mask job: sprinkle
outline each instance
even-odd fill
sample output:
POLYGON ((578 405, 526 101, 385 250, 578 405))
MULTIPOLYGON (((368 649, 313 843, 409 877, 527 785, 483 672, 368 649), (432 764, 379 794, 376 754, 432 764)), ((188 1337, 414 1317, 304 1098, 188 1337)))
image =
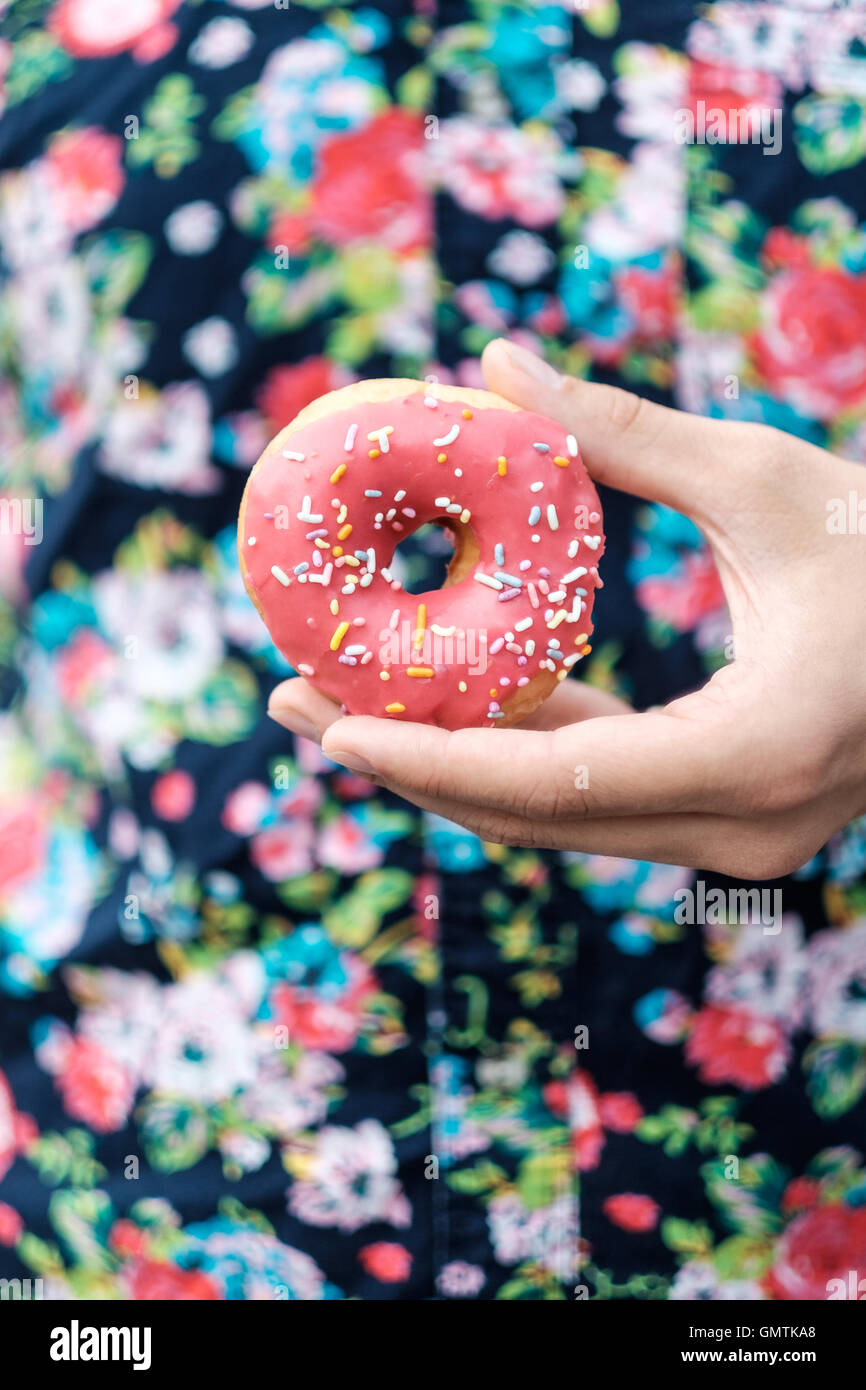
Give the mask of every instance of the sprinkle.
POLYGON ((384 566, 381 570, 382 577, 384 578, 387 583, 391 583, 392 579, 392 575, 390 569, 384 566))
POLYGON ((340 663, 355 666, 358 664, 356 656, 341 655, 337 658, 340 663))
POLYGON ((539 606, 539 601, 534 583, 529 582, 527 586, 527 590, 532 607, 537 609, 539 606))
POLYGON ((467 690, 467 683, 462 680, 458 684, 458 689, 461 693, 465 693, 467 690))
POLYGON ((550 447, 548 444, 540 442, 533 443, 533 448, 541 452, 550 452, 550 447))
POLYGON ((526 640, 525 647, 526 656, 531 657, 535 651, 535 640, 530 638, 526 640))
POLYGON ((460 431, 460 426, 455 423, 445 436, 432 440, 435 447, 445 447, 455 442, 459 435, 460 431))
POLYGON ((366 651, 364 655, 361 657, 361 661, 360 663, 362 666, 368 664, 368 662, 372 660, 373 656, 373 651, 366 651))
POLYGON ((476 573, 473 577, 477 582, 481 583, 490 588, 497 590, 503 589, 504 585, 499 581, 483 573, 476 573))
POLYGON ((574 646, 580 646, 586 643, 588 639, 588 633, 584 632, 577 635, 574 639, 574 646))
POLYGON ((290 583, 290 579, 282 569, 276 565, 272 565, 270 571, 270 573, 278 580, 280 584, 287 588, 290 583))
POLYGON ((578 446, 576 438, 573 434, 569 434, 566 441, 569 454, 573 457, 577 457, 578 453, 578 446))
MULTIPOLYGON (((400 609, 394 609, 389 620, 389 629, 396 630, 398 624, 400 613, 400 609)), ((384 570, 383 574, 387 578, 384 570)))
POLYGON ((531 527, 537 525, 541 517, 541 508, 536 504, 531 510, 528 517, 528 523, 531 527))
POLYGON ((354 423, 349 426, 345 439, 344 446, 345 451, 350 451, 353 449, 358 429, 358 423, 354 423))
POLYGON ((532 543, 540 543, 541 537, 537 534, 533 534, 530 539, 532 543))
POLYGON ((435 670, 428 666, 408 666, 406 669, 406 676, 416 678, 429 678, 435 676, 435 670))
POLYGON ((263 514, 266 520, 267 519, 274 519, 274 513, 271 512, 267 512, 263 514))
POLYGON ((312 514, 310 510, 312 504, 310 496, 304 496, 302 504, 302 508, 300 512, 296 514, 298 520, 314 524, 319 523, 323 520, 323 514, 312 514))
POLYGON ((380 670, 379 675, 380 680, 385 681, 390 681, 390 673, 386 670, 380 670))
POLYGON ((375 459, 379 457, 381 452, 378 448, 373 448, 368 451, 368 458, 375 459))
POLYGON ((302 562, 294 567, 293 573, 297 575, 305 573, 310 567, 308 562, 302 562))
POLYGON ((567 609, 559 609, 553 618, 549 621, 548 626, 549 629, 554 629, 568 616, 567 609))
POLYGON ((467 409, 463 409, 461 413, 463 419, 467 420, 471 420, 473 418, 473 414, 471 410, 467 409))
POLYGON ((367 587, 373 582, 373 576, 370 572, 361 577, 360 581, 360 587, 363 588, 367 587))
POLYGON ((541 481, 536 481, 530 485, 530 492, 536 493, 542 490, 545 484, 541 481))
POLYGON ((521 649, 515 642, 511 641, 506 643, 506 650, 516 655, 521 655, 521 649))
POLYGON ((515 588, 522 588, 523 580, 500 570, 495 572, 494 577, 503 583, 515 588))
POLYGON ((461 504, 457 503, 451 503, 446 509, 449 514, 461 514, 462 510, 461 504))
POLYGON ((502 650, 505 644, 504 639, 501 637, 496 639, 493 643, 491 643, 488 649, 490 655, 495 655, 502 650))
POLYGON ((329 604, 329 608, 332 615, 337 616, 339 612, 339 604, 336 599, 332 599, 329 604))
POLYGON ((498 595, 498 602, 504 602, 520 597, 521 590, 512 588, 509 588, 498 595))
POLYGON ((555 506, 551 503, 547 508, 547 518, 550 529, 554 531, 558 529, 559 525, 559 521, 555 506))
POLYGON ((376 572, 376 557, 374 548, 369 548, 366 553, 366 557, 367 567, 370 575, 376 572))
POLYGON ((382 492, 380 490, 372 489, 365 489, 364 496, 368 498, 378 498, 382 496, 382 492))
POLYGON ((436 624, 430 624, 430 630, 435 634, 444 637, 448 637, 453 636, 457 628, 453 625, 447 628, 442 627, 436 624))
POLYGON ((447 462, 447 454, 441 451, 437 456, 437 462, 441 464, 447 462))
POLYGON ((578 566, 562 577, 560 583, 566 585, 585 575, 587 572, 586 567, 578 566))
POLYGON ((515 630, 523 632, 532 626, 533 620, 531 617, 526 617, 515 624, 515 630))
POLYGON ((464 508, 460 514, 460 520, 464 525, 468 523, 471 517, 471 513, 468 509, 464 508))
POLYGON ((399 702, 393 702, 385 706, 385 713, 392 714, 405 712, 406 706, 399 702))
POLYGON ((376 442, 383 453, 389 452, 389 447, 388 436, 393 433, 393 426, 388 425, 372 431, 367 436, 368 441, 372 441, 376 442))
POLYGON ((345 647, 345 655, 350 657, 362 655, 366 651, 366 647, 362 644, 353 644, 345 647))
POLYGON ((305 461, 305 455, 302 453, 294 452, 287 450, 282 450, 282 456, 288 460, 299 462, 305 461))
POLYGON ((449 507, 451 500, 449 497, 438 497, 434 499, 434 505, 438 507, 449 507))
POLYGON ((506 476, 507 472, 507 459, 503 456, 499 456, 497 460, 498 474, 502 477, 506 476))
POLYGON ((580 654, 585 655, 589 654, 592 650, 591 645, 587 644, 581 650, 580 654))
POLYGON ((570 669, 580 658, 580 653, 576 652, 564 658, 563 663, 563 668, 570 669))
POLYGON ((525 559, 520 562, 519 567, 520 571, 525 571, 531 568, 531 560, 525 559))
POLYGON ((504 548, 501 541, 494 546, 494 554, 495 562, 500 566, 504 564, 505 556, 504 548))
POLYGON ((321 568, 323 562, 321 552, 317 550, 313 552, 312 557, 314 565, 321 568))
POLYGON ((393 520, 396 515, 396 508, 391 508, 386 514, 385 519, 390 521, 393 520))
POLYGON ((351 524, 348 523, 340 528, 337 534, 338 541, 344 541, 351 533, 353 528, 351 524))
POLYGON ((411 508, 402 508, 402 514, 408 518, 414 519, 416 515, 415 509, 411 508))
POLYGON ((349 622, 345 621, 340 623, 334 632, 330 640, 330 649, 334 651, 338 650, 343 639, 350 626, 349 622))
POLYGON ((423 403, 426 407, 431 408, 438 408, 438 401, 436 398, 429 396, 425 396, 423 403))
POLYGON ((561 468, 569 467, 569 460, 562 456, 555 456, 553 461, 555 465, 561 468))
POLYGON ((575 558, 578 550, 578 541, 576 538, 570 542, 567 553, 569 558, 575 558))
POLYGON ((336 558, 342 556, 343 550, 340 545, 332 547, 332 555, 336 558))
POLYGON ((455 468, 454 473, 455 478, 461 478, 463 475, 463 471, 459 468, 455 468))
POLYGON ((252 536, 247 539, 247 544, 250 546, 254 546, 256 543, 256 538, 252 536))
POLYGON ((347 471, 347 465, 344 463, 340 463, 330 476, 329 481, 332 484, 336 484, 344 476, 347 471))
POLYGON ((306 663, 298 663, 297 669, 299 673, 305 676, 312 676, 314 673, 314 668, 310 665, 306 663))
POLYGON ((517 682, 518 687, 526 686, 529 682, 529 677, 524 676, 519 678, 517 682))
POLYGON ((394 502, 400 502, 405 498, 406 494, 405 490, 401 489, 394 494, 394 502))
POLYGON ((426 604, 422 603, 418 605, 416 619, 416 630, 422 630, 426 629, 427 623, 427 611, 426 604))

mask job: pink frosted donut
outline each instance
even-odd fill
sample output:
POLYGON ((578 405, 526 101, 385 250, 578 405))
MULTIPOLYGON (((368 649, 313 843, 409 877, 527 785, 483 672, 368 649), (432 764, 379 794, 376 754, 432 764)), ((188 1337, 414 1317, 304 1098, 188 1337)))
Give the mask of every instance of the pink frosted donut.
POLYGON ((407 380, 359 382, 315 400, 269 444, 248 478, 239 518, 239 556, 246 586, 275 643, 297 671, 351 713, 424 722, 447 728, 508 726, 529 715, 589 650, 592 609, 604 539, 600 503, 573 436, 549 419, 518 408, 492 393, 407 380), (398 542, 429 521, 449 527, 456 547, 443 588, 420 594, 407 593, 389 569, 398 542))

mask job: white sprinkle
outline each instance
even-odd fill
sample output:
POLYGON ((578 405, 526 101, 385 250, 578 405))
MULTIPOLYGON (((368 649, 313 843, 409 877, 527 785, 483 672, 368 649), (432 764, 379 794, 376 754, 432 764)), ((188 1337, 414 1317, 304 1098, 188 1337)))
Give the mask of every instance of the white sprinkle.
POLYGON ((559 602, 566 597, 566 593, 564 589, 560 589, 549 594, 550 602, 559 602))
POLYGON ((492 589, 501 590, 505 587, 501 582, 483 573, 476 573, 473 578, 479 582, 492 589))
POLYGON ((530 485, 530 492, 536 493, 542 490, 544 485, 543 481, 537 481, 530 485))
POLYGON ((366 553, 367 557, 367 566, 371 575, 376 572, 376 561, 375 550, 369 547, 366 553))
POLYGON ((344 446, 345 451, 350 451, 353 449, 358 429, 358 423, 354 423, 349 426, 345 439, 344 446))
POLYGON ((310 510, 312 504, 310 496, 304 496, 302 504, 302 509, 297 514, 297 519, 303 522, 316 523, 320 523, 323 519, 323 514, 312 514, 310 510))
POLYGON ((447 508, 448 513, 453 514, 457 514, 461 513, 463 509, 462 504, 458 503, 451 503, 447 508))
POLYGON ((247 543, 250 546, 254 546, 256 543, 256 537, 252 536, 248 538, 247 543))
POLYGON ((403 500, 406 495, 406 491, 400 488, 394 495, 394 501, 399 502, 403 500))
POLYGON ((392 575, 390 569, 383 567, 380 572, 387 583, 392 583, 392 575))
POLYGON ((393 426, 385 426, 370 432, 367 437, 370 442, 376 442, 381 452, 386 453, 390 451, 388 439, 388 435, 393 432, 393 426))
POLYGON ((459 468, 455 468, 454 473, 455 478, 461 478, 463 475, 463 471, 459 468))
POLYGON ((576 438, 572 433, 567 436, 567 446, 570 457, 576 457, 578 453, 578 446, 576 438))
POLYGON ((578 550, 578 541, 576 538, 570 542, 567 553, 569 558, 575 558, 578 550))
POLYGON ((550 504, 547 508, 547 518, 550 529, 554 531, 558 529, 559 525, 558 516, 554 505, 550 504))
POLYGON ((566 668, 572 667, 580 658, 580 653, 576 652, 564 658, 562 665, 566 668))
POLYGON ((453 626, 446 628, 430 623, 430 630, 435 634, 444 637, 453 636, 457 628, 453 626))
POLYGON ((537 609, 539 606, 539 601, 534 584, 530 582, 527 586, 527 590, 530 600, 531 606, 537 609))
POLYGON ((525 654, 530 657, 535 653, 535 640, 530 638, 525 642, 525 654))
POLYGON ((524 631, 532 626, 533 620, 531 617, 526 617, 515 624, 515 631, 524 631))
POLYGON ((297 667, 299 673, 305 676, 312 676, 314 673, 314 668, 308 664, 304 663, 299 663, 297 667))
POLYGON ((389 629, 396 630, 398 624, 400 612, 400 609, 394 609, 389 620, 389 629))
POLYGON ((433 440, 433 444, 438 447, 443 447, 451 444, 456 440, 460 432, 460 426, 455 423, 446 435, 433 440))
POLYGON ((438 408, 438 400, 430 396, 425 396, 423 403, 426 407, 431 408, 438 408))
POLYGON ((447 497, 437 497, 434 501, 434 505, 438 507, 448 507, 451 502, 451 498, 447 497))
POLYGON ((275 565, 271 567, 270 573, 285 587, 289 587, 290 580, 287 574, 278 566, 275 565))
POLYGON ((364 655, 361 658, 360 664, 365 665, 372 660, 373 656, 373 651, 366 651, 364 655))
POLYGON ((302 453, 286 450, 282 450, 282 456, 288 460, 299 462, 305 461, 305 455, 302 453))
POLYGON ((562 577, 561 584, 566 585, 585 575, 587 572, 586 567, 578 566, 562 577))
POLYGON ((345 654, 351 656, 360 656, 367 650, 365 644, 353 644, 344 648, 345 654))
POLYGON ((372 582, 373 578, 372 574, 368 573, 361 577, 360 581, 360 587, 364 588, 369 586, 372 582))

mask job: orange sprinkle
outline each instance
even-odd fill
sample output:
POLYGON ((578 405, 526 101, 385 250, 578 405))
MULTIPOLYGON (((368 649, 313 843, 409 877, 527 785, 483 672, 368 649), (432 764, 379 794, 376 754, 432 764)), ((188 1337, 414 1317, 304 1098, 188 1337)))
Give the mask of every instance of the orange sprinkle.
POLYGON ((581 655, 585 655, 589 654, 592 650, 592 645, 588 644, 581 649, 581 655))
POLYGON ((473 418, 473 414, 471 410, 467 409, 463 409, 461 413, 463 419, 467 420, 471 420, 473 418))
POLYGON ((491 688, 489 693, 491 697, 495 697, 497 694, 497 689, 495 688, 491 688))
POLYGON ((405 669, 408 677, 420 677, 425 678, 432 677, 436 674, 433 668, 425 666, 409 666, 405 669))
POLYGON ((332 636, 330 640, 330 649, 334 651, 338 650, 350 626, 349 622, 345 621, 339 624, 332 636))
POLYGON ((345 540, 351 533, 353 528, 351 524, 347 523, 337 532, 337 537, 339 541, 345 540))
POLYGON ((437 462, 441 464, 447 462, 447 454, 443 452, 437 455, 437 462))
POLYGON ((374 459, 378 458, 381 452, 378 448, 374 448, 370 450, 369 449, 368 454, 369 458, 374 459))
POLYGON ((553 460, 554 464, 561 468, 569 467, 569 459, 561 456, 555 456, 553 460))
POLYGON ((379 676, 382 681, 386 681, 390 680, 390 673, 385 669, 379 671, 379 676))
POLYGON ((507 472, 507 459, 503 456, 499 456, 497 461, 498 467, 498 474, 502 477, 506 476, 507 472))
POLYGON ((406 706, 399 702, 394 702, 385 706, 385 712, 391 714, 400 713, 405 712, 406 706))
POLYGON ((337 558, 343 555, 343 550, 342 546, 338 545, 332 548, 332 555, 337 558))
POLYGON ((347 471, 347 465, 341 462, 331 475, 329 480, 331 484, 337 483, 347 471))

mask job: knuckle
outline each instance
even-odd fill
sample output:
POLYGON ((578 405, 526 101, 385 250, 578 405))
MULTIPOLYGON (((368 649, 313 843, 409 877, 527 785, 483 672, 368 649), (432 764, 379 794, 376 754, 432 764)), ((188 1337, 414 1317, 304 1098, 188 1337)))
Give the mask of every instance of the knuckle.
POLYGON ((627 434, 640 427, 648 412, 648 404, 642 397, 617 387, 611 387, 608 399, 608 415, 611 428, 617 433, 627 434))

